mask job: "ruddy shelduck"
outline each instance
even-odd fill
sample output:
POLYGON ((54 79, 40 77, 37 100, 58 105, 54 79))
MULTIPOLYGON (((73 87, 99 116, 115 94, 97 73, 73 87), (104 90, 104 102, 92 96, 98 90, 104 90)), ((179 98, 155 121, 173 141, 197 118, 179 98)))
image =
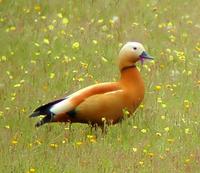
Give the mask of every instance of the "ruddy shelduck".
POLYGON ((121 75, 120 79, 116 82, 109 82, 98 84, 93 85, 80 90, 66 97, 49 103, 39 107, 29 116, 31 117, 35 117, 40 115, 44 115, 44 118, 40 121, 36 123, 36 128, 46 123, 55 122, 87 123, 89 124, 102 126, 105 122, 105 121, 109 124, 114 124, 118 122, 123 119, 124 114, 123 110, 127 110, 131 115, 135 111, 142 101, 144 97, 144 83, 142 78, 135 64, 140 60, 143 64, 144 59, 154 59, 147 54, 142 44, 135 42, 128 42, 120 49, 118 60, 118 64, 121 75))

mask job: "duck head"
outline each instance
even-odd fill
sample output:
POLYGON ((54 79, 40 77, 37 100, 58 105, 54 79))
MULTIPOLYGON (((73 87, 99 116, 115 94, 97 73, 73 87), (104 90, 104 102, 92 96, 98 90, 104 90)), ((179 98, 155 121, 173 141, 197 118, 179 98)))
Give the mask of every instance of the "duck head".
POLYGON ((119 65, 120 71, 121 69, 129 67, 134 66, 137 61, 141 61, 142 64, 145 59, 149 59, 151 60, 154 58, 149 55, 148 54, 145 50, 142 44, 137 42, 127 42, 121 49, 119 53, 119 65))

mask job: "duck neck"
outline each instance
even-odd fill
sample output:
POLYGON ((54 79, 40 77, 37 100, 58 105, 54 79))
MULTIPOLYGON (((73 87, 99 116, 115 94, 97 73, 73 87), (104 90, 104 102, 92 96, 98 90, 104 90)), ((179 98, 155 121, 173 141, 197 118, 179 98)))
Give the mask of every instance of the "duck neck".
POLYGON ((127 66, 121 69, 121 76, 120 83, 122 83, 122 85, 138 87, 141 87, 141 89, 144 89, 144 83, 139 71, 138 70, 135 64, 132 65, 128 66, 127 66))

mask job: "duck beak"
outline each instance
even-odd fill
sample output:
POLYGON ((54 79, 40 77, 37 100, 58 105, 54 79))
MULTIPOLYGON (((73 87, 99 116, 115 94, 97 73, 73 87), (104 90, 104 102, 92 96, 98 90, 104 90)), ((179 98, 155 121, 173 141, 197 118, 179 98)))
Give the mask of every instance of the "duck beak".
POLYGON ((155 59, 151 56, 146 53, 148 52, 143 51, 141 55, 139 56, 142 64, 143 64, 145 58, 146 59, 152 60, 155 59))

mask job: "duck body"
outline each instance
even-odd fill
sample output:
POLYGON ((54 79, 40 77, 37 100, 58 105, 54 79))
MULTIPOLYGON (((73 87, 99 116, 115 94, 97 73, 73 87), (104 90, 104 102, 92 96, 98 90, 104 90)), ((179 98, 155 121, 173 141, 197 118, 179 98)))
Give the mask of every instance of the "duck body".
POLYGON ((122 59, 123 65, 120 66, 121 77, 118 82, 110 82, 93 85, 80 90, 69 96, 62 99, 51 102, 36 109, 29 117, 35 117, 41 115, 46 115, 43 119, 36 124, 37 127, 50 122, 58 122, 85 123, 89 124, 102 126, 105 122, 109 124, 114 124, 118 122, 122 119, 124 115, 123 111, 127 110, 131 115, 141 103, 144 97, 144 83, 140 74, 136 66, 134 61, 130 63, 128 62, 124 64, 124 59, 122 59))
MULTIPOLYGON (((75 110, 76 113, 74 117, 72 117, 68 116, 64 121, 70 119, 71 122, 75 122, 88 123, 100 125, 101 125, 105 122, 101 120, 104 119, 110 124, 114 124, 120 121, 123 117, 123 110, 125 109, 129 111, 132 114, 139 105, 143 99, 144 97, 144 84, 142 80, 138 81, 134 81, 134 77, 130 80, 129 81, 127 77, 126 80, 121 79, 119 82, 113 83, 112 82, 113 88, 113 90, 109 91, 99 94, 94 94, 87 98, 76 107, 75 110)), ((124 76, 129 75, 132 77, 139 75, 138 71, 135 66, 135 68, 126 69, 124 76)), ((59 122, 59 119, 54 120, 59 122)))

